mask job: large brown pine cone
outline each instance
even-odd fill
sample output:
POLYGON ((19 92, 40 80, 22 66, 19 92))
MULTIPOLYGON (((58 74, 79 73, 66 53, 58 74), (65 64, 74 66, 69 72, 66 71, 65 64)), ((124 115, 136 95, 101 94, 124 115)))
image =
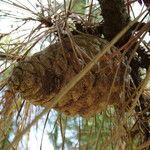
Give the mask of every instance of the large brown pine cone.
MULTIPOLYGON (((33 104, 38 105, 46 107, 48 103, 51 103, 51 99, 57 94, 63 86, 71 80, 73 76, 80 72, 91 59, 108 43, 106 41, 96 37, 91 36, 75 35, 72 40, 68 38, 64 38, 62 43, 58 42, 48 47, 42 51, 37 53, 32 56, 25 59, 26 60, 21 61, 14 67, 9 83, 10 88, 16 93, 20 93, 20 94, 25 100, 29 100, 33 104)), ((112 47, 109 53, 105 54, 101 59, 83 79, 79 82, 63 97, 63 101, 62 101, 53 108, 68 115, 76 115, 78 114, 86 117, 94 115, 99 112, 105 109, 108 104, 118 104, 121 99, 122 86, 123 82, 123 77, 125 68, 123 64, 121 64, 116 77, 111 93, 110 99, 108 99, 108 94, 109 96, 111 86, 113 82, 117 69, 119 65, 120 53, 119 53, 113 57, 111 53, 113 51, 117 51, 118 48, 112 47)))

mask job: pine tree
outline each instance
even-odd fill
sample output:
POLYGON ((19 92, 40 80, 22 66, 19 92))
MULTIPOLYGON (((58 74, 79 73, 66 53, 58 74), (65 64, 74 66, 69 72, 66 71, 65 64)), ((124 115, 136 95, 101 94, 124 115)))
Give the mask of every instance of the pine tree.
MULTIPOLYGON (((107 0, 89 1, 64 1, 63 5, 55 1, 38 1, 34 2, 26 1, 28 5, 15 0, 2 0, 0 4, 11 6, 10 10, 2 9, 0 16, 5 19, 7 17, 13 20, 11 23, 13 28, 10 32, 0 33, 0 57, 2 70, 0 85, 2 94, 0 116, 1 114, 0 124, 1 130, 0 134, 1 140, 0 148, 5 150, 13 148, 19 149, 21 140, 39 120, 43 116, 47 114, 43 129, 43 135, 47 124, 54 126, 54 130, 48 134, 53 142, 55 149, 136 149, 149 148, 150 127, 149 124, 149 101, 150 97, 148 85, 150 76, 149 67, 150 62, 149 51, 149 43, 144 40, 150 29, 150 23, 142 21, 149 15, 149 10, 145 11, 145 16, 141 13, 139 17, 131 21, 130 15, 132 10, 132 2, 123 0, 107 0), (76 133, 76 135, 71 137, 65 133, 68 131, 71 133, 76 133), (51 115, 50 110, 52 109, 56 110, 55 115, 51 115), (9 138, 12 134, 15 136, 10 143, 9 138), (32 111, 36 111, 37 116, 33 116, 32 111), (19 23, 13 22, 15 20, 21 21, 19 23), (49 116, 55 117, 54 121, 49 116), (60 134, 62 142, 60 143, 60 134), (25 29, 29 26, 29 30, 25 29), (33 51, 36 51, 33 55, 33 51)), ((149 9, 149 0, 138 1, 138 3, 143 4, 149 9)))

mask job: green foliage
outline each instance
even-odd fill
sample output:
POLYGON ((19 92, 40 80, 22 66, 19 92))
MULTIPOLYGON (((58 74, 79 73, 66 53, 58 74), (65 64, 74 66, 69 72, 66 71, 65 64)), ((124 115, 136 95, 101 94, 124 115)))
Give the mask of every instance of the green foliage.
POLYGON ((73 9, 70 9, 76 13, 85 14, 86 4, 86 0, 73 0, 71 8, 73 9))
MULTIPOLYGON (((126 140, 126 134, 125 129, 121 130, 119 129, 118 128, 117 133, 113 133, 113 130, 119 125, 121 121, 121 116, 119 119, 118 117, 114 108, 115 107, 108 107, 107 110, 94 116, 90 118, 83 118, 78 116, 74 117, 67 117, 63 115, 58 114, 55 123, 53 120, 53 123, 50 117, 49 120, 49 125, 53 126, 53 130, 48 133, 51 141, 56 150, 63 149, 62 147, 64 147, 64 150, 67 149, 91 150, 100 149, 100 150, 103 148, 104 144, 108 150, 113 150, 119 147, 118 146, 118 145, 123 146, 123 144, 119 144, 124 142, 125 141, 129 144, 125 146, 127 147, 134 150, 139 142, 139 137, 134 137, 131 141, 130 138, 126 140), (113 136, 116 134, 120 134, 119 137, 113 136), (109 140, 108 142, 108 138, 110 138, 113 137, 110 142, 109 140), (64 142, 64 146, 63 145, 64 142)), ((130 125, 134 123, 133 118, 131 122, 130 120, 130 125)))

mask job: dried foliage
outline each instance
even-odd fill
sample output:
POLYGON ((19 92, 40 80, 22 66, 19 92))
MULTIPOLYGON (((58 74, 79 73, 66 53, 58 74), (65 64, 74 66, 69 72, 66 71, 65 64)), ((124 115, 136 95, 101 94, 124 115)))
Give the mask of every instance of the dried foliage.
MULTIPOLYGON (((149 42, 144 41, 150 29, 150 24, 142 22, 149 14, 147 12, 142 14, 132 22, 114 39, 110 42, 106 41, 112 39, 116 34, 116 32, 120 31, 127 23, 132 10, 132 1, 120 1, 122 8, 119 12, 125 11, 122 27, 118 22, 119 29, 114 20, 113 25, 117 28, 111 38, 107 29, 108 19, 106 23, 103 9, 100 17, 100 6, 92 0, 89 4, 84 1, 78 9, 74 0, 66 1, 64 0, 64 4, 49 0, 32 2, 26 0, 25 3, 15 0, 1 0, 1 6, 7 6, 7 9, 1 7, 0 15, 0 19, 11 25, 11 28, 0 32, 0 72, 1 76, 0 81, 1 94, 0 109, 0 148, 5 150, 22 148, 19 143, 24 135, 28 135, 25 141, 30 142, 30 129, 36 124, 39 129, 41 126, 40 119, 46 114, 45 122, 42 135, 44 136, 47 124, 52 128, 49 135, 55 149, 132 149, 149 147, 149 137, 150 131, 149 119, 150 101, 149 83, 150 75, 149 66, 150 62, 149 55, 149 42), (122 46, 118 41, 127 30, 128 40, 123 42, 122 46), (52 111, 50 113, 51 108, 56 109, 59 113, 52 111), (116 42, 120 44, 117 47, 113 46, 116 42), (140 17, 141 22, 137 22, 140 17), (11 135, 14 135, 13 141, 11 135), (61 135, 61 144, 59 135, 61 135), (9 23, 6 18, 10 19, 9 23), (68 136, 67 132, 71 133, 68 136), (125 6, 129 12, 126 11, 125 6), (32 105, 39 105, 35 107, 32 105), (75 133, 75 136, 71 134, 75 133)), ((102 2, 106 9, 107 5, 104 0, 102 2)), ((42 136, 40 148, 42 148, 42 136)))

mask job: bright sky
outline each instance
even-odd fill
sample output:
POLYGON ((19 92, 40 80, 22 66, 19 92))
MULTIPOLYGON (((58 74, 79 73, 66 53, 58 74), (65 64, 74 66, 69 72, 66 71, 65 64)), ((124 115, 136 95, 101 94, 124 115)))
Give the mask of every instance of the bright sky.
MULTIPOLYGON (((39 131, 37 133, 34 126, 32 129, 31 129, 29 145, 29 150, 40 150, 40 146, 42 134, 44 124, 43 120, 40 120, 41 127, 37 130, 39 131)), ((11 21, 10 19, 6 19, 4 20, 0 20, 1 21, 0 26, 0 33, 6 33, 13 29, 10 26, 11 21)), ((47 127, 45 130, 45 133, 43 139, 43 145, 42 150, 54 150, 53 146, 50 141, 48 135, 46 134, 48 129, 47 127)), ((140 4, 136 2, 134 5, 134 9, 135 15, 136 16, 140 14, 142 8, 140 4)), ((10 5, 6 5, 7 4, 3 5, 0 5, 0 10, 3 9, 7 9, 5 10, 9 9, 16 11, 16 8, 10 8, 10 5)), ((27 0, 21 0, 19 1, 28 7, 29 6, 30 8, 29 2, 28 4, 27 0)), ((20 148, 21 147, 19 150, 24 150, 20 144, 20 148)), ((59 2, 63 2, 63 0, 56 0, 59 2)), ((48 0, 44 0, 41 2, 46 3, 44 2, 48 0)), ((148 39, 150 37, 146 38, 147 41, 148 39)), ((33 1, 30 2, 33 3, 33 1)), ((26 15, 28 15, 27 13, 26 15)), ((23 144, 25 144, 24 142, 23 144)))

